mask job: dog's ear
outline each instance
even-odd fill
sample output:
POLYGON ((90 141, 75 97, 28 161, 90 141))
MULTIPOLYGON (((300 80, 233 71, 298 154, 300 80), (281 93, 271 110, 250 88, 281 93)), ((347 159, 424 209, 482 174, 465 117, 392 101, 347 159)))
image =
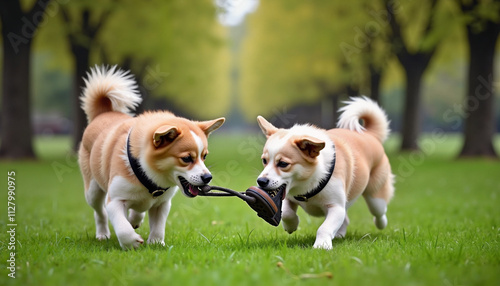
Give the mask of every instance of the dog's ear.
POLYGON ((264 134, 268 138, 272 135, 278 131, 278 129, 269 122, 263 117, 259 115, 257 118, 257 123, 258 121, 259 126, 264 134))
POLYGON ((181 133, 181 132, 177 127, 168 125, 165 125, 160 127, 154 132, 153 137, 153 143, 156 148, 158 148, 162 146, 170 143, 174 141, 181 133))
POLYGON ((217 119, 206 121, 196 123, 198 124, 198 125, 207 136, 212 132, 221 127, 225 121, 225 119, 226 118, 222 117, 217 119))
POLYGON ((297 147, 302 153, 305 157, 307 159, 312 160, 316 158, 319 154, 319 153, 325 146, 325 142, 318 139, 309 136, 305 136, 298 139, 294 140, 294 142, 297 147))

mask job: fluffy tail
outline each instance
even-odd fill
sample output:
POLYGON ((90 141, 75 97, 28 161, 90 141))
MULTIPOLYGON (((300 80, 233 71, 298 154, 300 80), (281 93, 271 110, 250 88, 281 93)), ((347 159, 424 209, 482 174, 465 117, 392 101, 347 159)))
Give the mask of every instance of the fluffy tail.
POLYGON ((347 105, 340 109, 341 115, 337 127, 340 128, 352 130, 361 133, 366 131, 376 137, 380 142, 384 142, 390 133, 389 124, 386 113, 379 107, 377 103, 366 97, 355 97, 350 99, 350 101, 345 102, 347 105), (360 119, 363 123, 363 126, 360 122, 360 119))
POLYGON ((106 66, 95 66, 87 75, 87 79, 84 79, 85 83, 85 87, 80 98, 82 108, 86 114, 89 123, 96 117, 101 114, 106 112, 115 111, 128 114, 135 109, 142 100, 137 89, 138 87, 130 72, 118 69, 116 65, 108 69, 106 66))

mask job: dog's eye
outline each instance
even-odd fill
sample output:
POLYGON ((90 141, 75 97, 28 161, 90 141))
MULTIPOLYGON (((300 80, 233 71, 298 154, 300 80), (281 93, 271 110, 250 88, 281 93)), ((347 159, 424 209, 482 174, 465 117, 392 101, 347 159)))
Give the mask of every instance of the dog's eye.
POLYGON ((182 157, 181 159, 184 163, 189 164, 189 163, 193 163, 193 160, 191 156, 185 156, 187 157, 182 157))
POLYGON ((262 160, 263 165, 267 165, 267 161, 264 157, 262 160))
POLYGON ((207 154, 204 154, 202 158, 204 162, 206 160, 207 154))
POLYGON ((289 166, 290 164, 286 162, 282 161, 280 161, 277 163, 277 167, 281 168, 285 168, 289 166))

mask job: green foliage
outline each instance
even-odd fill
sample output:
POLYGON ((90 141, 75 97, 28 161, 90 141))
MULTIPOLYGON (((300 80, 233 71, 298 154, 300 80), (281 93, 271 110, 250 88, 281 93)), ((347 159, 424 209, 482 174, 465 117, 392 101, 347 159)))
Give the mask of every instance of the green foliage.
POLYGON ((194 114, 201 119, 206 119, 226 113, 229 106, 229 57, 225 39, 227 30, 217 22, 213 1, 207 0, 199 1, 196 5, 182 0, 168 1, 154 0, 142 2, 129 0, 113 1, 83 1, 79 0, 61 4, 56 3, 50 16, 36 38, 35 46, 40 52, 56 54, 50 62, 46 62, 44 68, 48 70, 58 70, 66 73, 71 71, 73 60, 68 42, 68 33, 72 34, 76 40, 90 46, 91 62, 97 64, 117 64, 131 69, 149 96, 166 98, 187 113, 194 114), (91 25, 103 23, 92 42, 80 32, 83 20, 82 15, 83 11, 89 11, 91 25), (69 24, 63 21, 62 9, 66 9, 70 20, 69 24))
POLYGON ((322 94, 318 84, 323 84, 329 88, 341 81, 340 77, 335 77, 339 72, 340 68, 336 60, 340 55, 340 50, 333 42, 338 36, 338 30, 331 24, 327 25, 335 15, 329 4, 324 6, 316 5, 321 1, 261 1, 260 6, 256 13, 249 16, 248 33, 243 52, 242 63, 242 83, 241 87, 242 103, 249 119, 260 113, 264 115, 271 113, 273 107, 308 102, 319 99, 322 94))
MULTIPOLYGON (((465 56, 465 38, 460 24, 463 18, 457 4, 452 1, 437 1, 436 7, 431 10, 431 1, 391 1, 391 15, 386 10, 384 1, 367 1, 361 0, 345 2, 318 1, 262 1, 257 11, 249 16, 247 37, 242 60, 242 102, 249 118, 253 119, 258 113, 271 114, 276 107, 289 106, 321 100, 327 92, 340 94, 344 93, 345 86, 353 85, 359 88, 361 94, 369 93, 368 81, 370 74, 367 68, 369 64, 382 71, 384 75, 382 87, 386 94, 399 87, 404 80, 404 71, 393 55, 398 48, 391 43, 391 29, 388 20, 395 17, 400 23, 403 43, 411 54, 417 51, 429 51, 441 45, 433 59, 429 78, 433 83, 437 83, 442 68, 450 71, 460 82, 462 74, 455 68, 461 64, 460 59, 465 56)), ((444 96, 458 101, 461 95, 448 93, 444 96)), ((383 102, 392 105, 392 98, 383 102)))
POLYGON ((147 90, 154 95, 165 96, 188 112, 205 119, 225 113, 229 106, 229 57, 227 47, 224 41, 226 30, 217 22, 213 2, 208 0, 198 2, 195 6, 183 0, 169 1, 158 0, 147 3, 132 1, 124 1, 110 18, 103 33, 99 35, 103 50, 110 62, 119 63, 128 58, 133 60, 132 67, 145 66, 150 69, 139 71, 145 74, 144 83, 147 90), (203 112, 199 113, 201 107, 203 107, 203 112))
MULTIPOLYGON (((167 224, 165 247, 145 245, 134 251, 122 252, 114 233, 110 241, 95 241, 93 211, 85 202, 81 180, 75 157, 65 151, 70 149, 70 141, 65 138, 44 138, 37 140, 36 147, 42 162, 0 162, 0 172, 5 175, 8 170, 16 170, 17 238, 17 279, 7 277, 5 254, 0 262, 0 285, 285 285, 487 285, 500 284, 499 198, 498 162, 486 160, 453 160, 461 145, 459 137, 446 136, 442 138, 434 135, 422 140, 422 153, 395 154, 398 138, 391 138, 386 145, 393 169, 397 176, 396 195, 388 210, 389 225, 387 229, 378 232, 365 205, 360 199, 349 211, 351 222, 345 239, 334 240, 334 249, 330 252, 312 249, 317 228, 323 221, 299 211, 301 222, 297 232, 289 236, 280 226, 275 228, 265 223, 243 202, 234 198, 187 198, 179 194, 175 196, 167 224), (308 279, 299 277, 307 273, 320 274, 308 279), (322 274, 332 273, 331 280, 322 274)), ((261 167, 259 157, 263 142, 262 135, 231 136, 216 134, 210 137, 210 153, 207 163, 215 175, 216 183, 240 190, 254 184, 261 167)), ((2 229, 6 229, 6 203, 0 206, 2 229)), ((2 254, 6 253, 7 232, 0 233, 2 254)), ((147 219, 137 231, 145 238, 148 234, 147 219)), ((500 147, 500 137, 495 144, 500 147)))

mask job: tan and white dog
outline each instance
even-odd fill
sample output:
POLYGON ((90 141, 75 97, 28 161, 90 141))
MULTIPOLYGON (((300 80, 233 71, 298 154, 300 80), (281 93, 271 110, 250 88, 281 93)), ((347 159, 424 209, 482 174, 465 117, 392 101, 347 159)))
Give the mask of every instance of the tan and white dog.
POLYGON ((137 90, 136 82, 129 73, 114 67, 110 69, 99 67, 91 70, 81 99, 89 124, 84 133, 79 152, 79 162, 84 183, 86 201, 95 210, 96 236, 99 240, 111 238, 108 223, 108 217, 112 224, 122 249, 137 248, 144 240, 133 229, 141 226, 146 210, 149 214, 150 233, 147 242, 164 244, 165 226, 173 197, 179 186, 185 195, 192 197, 197 196, 200 187, 209 183, 212 177, 204 162, 207 152, 207 136, 224 123, 224 118, 201 122, 194 122, 165 111, 147 112, 135 117, 129 114, 142 100, 137 90))
POLYGON ((296 231, 300 220, 296 213, 298 205, 302 207, 311 216, 326 216, 325 220, 317 231, 314 248, 332 249, 332 238, 345 236, 347 226, 349 222, 346 212, 347 208, 362 194, 374 219, 375 224, 380 230, 387 226, 386 212, 388 204, 394 193, 393 183, 394 179, 389 162, 382 145, 390 132, 385 112, 374 102, 365 97, 363 98, 352 98, 342 110, 337 129, 325 130, 309 125, 296 125, 289 129, 278 129, 261 116, 257 117, 260 128, 267 137, 262 156, 264 168, 257 181, 260 187, 272 194, 284 191, 286 195, 283 203, 282 212, 283 227, 289 233, 296 231))

